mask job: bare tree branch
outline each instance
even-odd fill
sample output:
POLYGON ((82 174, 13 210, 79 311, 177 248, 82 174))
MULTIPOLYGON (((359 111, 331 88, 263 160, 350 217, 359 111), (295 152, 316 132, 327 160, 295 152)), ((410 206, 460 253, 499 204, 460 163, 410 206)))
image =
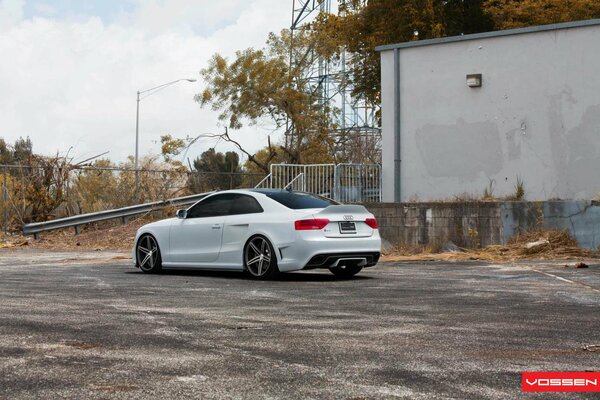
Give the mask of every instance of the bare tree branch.
POLYGON ((220 134, 213 134, 209 133, 201 135, 204 137, 219 139, 231 143, 237 147, 239 151, 245 154, 248 160, 253 163, 263 171, 267 174, 269 173, 269 165, 270 163, 276 155, 275 150, 271 147, 270 137, 268 137, 268 141, 269 155, 267 158, 266 162, 262 162, 255 157, 256 154, 252 154, 242 147, 242 146, 239 142, 235 140, 229 135, 227 127, 225 127, 225 132, 220 134))

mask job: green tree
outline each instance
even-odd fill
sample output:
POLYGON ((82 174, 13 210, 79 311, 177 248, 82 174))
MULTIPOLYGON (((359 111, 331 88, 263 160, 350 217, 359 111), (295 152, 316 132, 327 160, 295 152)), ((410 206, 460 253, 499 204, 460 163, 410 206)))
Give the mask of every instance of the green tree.
POLYGON ((242 171, 239 161, 239 155, 235 152, 230 151, 225 153, 218 152, 213 148, 202 153, 193 163, 194 171, 190 177, 189 185, 193 193, 202 192, 212 190, 219 190, 236 188, 240 186, 242 181, 241 176, 242 171))
POLYGON ((12 146, 6 143, 4 139, 0 137, 0 164, 8 165, 15 164, 28 165, 31 163, 33 155, 33 144, 29 137, 25 138, 25 139, 21 137, 16 140, 12 146))
POLYGON ((494 24, 492 18, 485 12, 484 5, 485 0, 448 0, 444 6, 444 22, 446 35, 451 36, 456 35, 476 33, 490 31, 494 30, 494 24))
POLYGON ((435 38, 446 36, 465 34, 493 30, 492 20, 482 11, 483 0, 410 0, 356 0, 346 3, 338 15, 328 14, 321 14, 313 25, 313 29, 325 37, 337 39, 339 50, 344 49, 349 53, 349 65, 352 78, 353 95, 376 105, 380 103, 380 55, 375 50, 376 46, 394 43, 435 38))
POLYGON ((505 29, 547 24, 589 19, 596 18, 600 18, 600 2, 597 0, 487 0, 484 4, 484 10, 490 15, 494 22, 496 29, 505 29))
POLYGON ((3 138, 0 138, 0 164, 9 165, 13 163, 13 156, 14 154, 3 138))
POLYGON ((180 161, 175 160, 175 157, 180 155, 183 150, 187 147, 188 140, 177 138, 172 137, 169 133, 160 137, 161 147, 161 154, 164 158, 165 162, 173 164, 181 165, 180 161))
MULTIPOLYGON (((336 41, 341 49, 345 49, 349 54, 350 70, 354 79, 352 83, 354 95, 376 104, 380 103, 380 55, 373 49, 380 45, 505 29, 596 18, 600 18, 600 1, 596 0, 368 0, 350 0, 341 9, 339 15, 323 14, 318 17, 312 27, 326 42, 336 41)), ((334 47, 330 42, 326 49, 334 47)))
POLYGON ((230 129, 236 130, 247 124, 256 126, 259 122, 270 121, 278 131, 286 130, 282 140, 273 146, 268 142, 269 154, 262 162, 245 150, 227 132, 220 137, 234 144, 247 155, 249 161, 256 164, 263 172, 268 173, 268 164, 277 154, 275 148, 282 150, 287 161, 294 163, 313 162, 310 155, 318 154, 321 159, 333 142, 328 134, 335 129, 331 113, 334 112, 329 105, 321 101, 319 95, 307 80, 303 78, 307 69, 313 66, 317 59, 311 50, 315 40, 313 32, 298 33, 294 38, 294 49, 301 54, 303 48, 305 55, 292 57, 294 61, 291 66, 289 62, 291 39, 289 31, 283 31, 280 35, 271 34, 267 42, 267 47, 262 50, 248 49, 236 52, 235 60, 230 61, 217 53, 213 56, 207 68, 202 71, 202 76, 207 84, 203 92, 197 95, 196 99, 202 107, 209 107, 220 112, 219 119, 225 122, 230 129))
POLYGON ((30 163, 33 156, 33 146, 32 142, 29 137, 24 139, 21 137, 16 140, 13 149, 13 161, 18 164, 28 165, 30 163))
POLYGON ((269 166, 273 163, 282 163, 286 161, 286 154, 279 148, 273 148, 265 147, 265 148, 258 150, 254 155, 256 162, 246 160, 243 167, 245 174, 242 181, 243 187, 255 187, 267 174, 259 165, 265 165, 269 166))

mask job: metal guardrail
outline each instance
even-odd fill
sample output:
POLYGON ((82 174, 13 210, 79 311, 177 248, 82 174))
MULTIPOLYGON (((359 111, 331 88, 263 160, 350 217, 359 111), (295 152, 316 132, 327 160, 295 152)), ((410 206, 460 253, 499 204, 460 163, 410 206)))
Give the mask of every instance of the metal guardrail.
POLYGON ((155 202, 125 207, 116 209, 84 214, 42 222, 23 225, 23 234, 28 235, 33 235, 35 239, 39 233, 63 228, 74 227, 76 234, 80 234, 80 226, 84 224, 91 223, 120 218, 125 222, 128 217, 152 211, 169 206, 192 205, 214 191, 205 193, 198 194, 155 202))

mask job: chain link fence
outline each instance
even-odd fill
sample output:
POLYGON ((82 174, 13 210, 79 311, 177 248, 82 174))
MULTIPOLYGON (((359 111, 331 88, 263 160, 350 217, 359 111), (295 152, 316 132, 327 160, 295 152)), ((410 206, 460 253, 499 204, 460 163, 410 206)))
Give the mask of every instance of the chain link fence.
POLYGON ((215 190, 222 190, 253 187, 264 178, 266 174, 248 173, 193 172, 178 169, 168 170, 138 170, 139 181, 138 192, 135 191, 135 169, 121 168, 77 167, 79 168, 34 167, 14 165, 0 165, 0 184, 2 191, 0 198, 0 216, 2 220, 2 228, 5 233, 19 230, 23 224, 118 208, 135 204, 151 202, 215 190))
POLYGON ((182 169, 160 170, 138 170, 139 184, 137 194, 135 188, 135 170, 115 167, 92 167, 50 166, 36 167, 13 165, 0 165, 0 176, 2 192, 0 199, 0 214, 4 233, 18 231, 23 224, 124 207, 130 205, 157 201, 216 190, 259 187, 277 188, 308 192, 331 198, 344 203, 380 202, 381 196, 381 165, 359 164, 317 164, 313 165, 273 164, 269 175, 256 173, 191 172, 182 169))

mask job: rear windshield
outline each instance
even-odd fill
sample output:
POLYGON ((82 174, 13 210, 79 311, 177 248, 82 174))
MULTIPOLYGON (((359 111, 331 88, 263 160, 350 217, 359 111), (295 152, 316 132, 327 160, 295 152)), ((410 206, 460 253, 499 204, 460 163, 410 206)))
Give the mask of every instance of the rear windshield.
POLYGON ((337 205, 338 203, 332 200, 322 197, 305 193, 281 191, 282 192, 264 193, 270 198, 291 209, 302 209, 325 208, 331 205, 337 205))

